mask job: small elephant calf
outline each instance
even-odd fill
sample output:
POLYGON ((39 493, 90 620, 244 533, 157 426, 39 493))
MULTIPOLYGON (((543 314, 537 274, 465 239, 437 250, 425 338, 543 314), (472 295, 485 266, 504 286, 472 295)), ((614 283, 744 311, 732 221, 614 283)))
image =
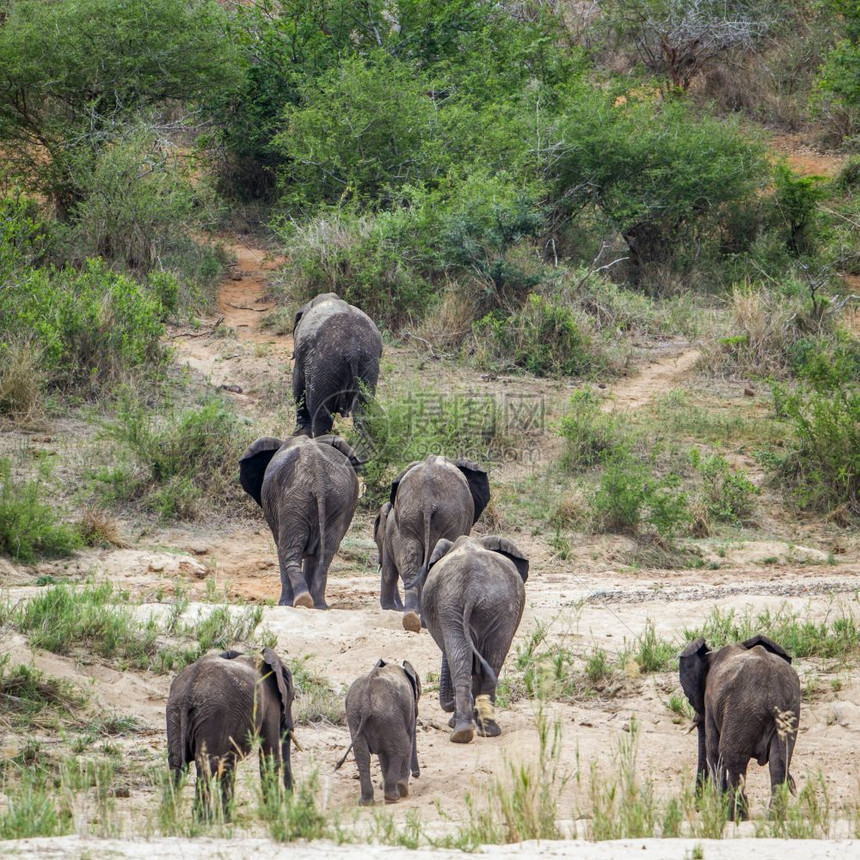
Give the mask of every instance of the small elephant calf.
POLYGON ((680 681, 685 694, 696 713, 695 722, 698 729, 698 752, 697 781, 701 783, 710 776, 719 790, 735 792, 731 818, 746 818, 748 807, 743 785, 750 759, 755 758, 760 765, 769 764, 772 793, 784 782, 794 791, 794 784, 789 772, 800 716, 800 683, 788 654, 776 643, 761 634, 740 643, 710 650, 702 637, 688 644, 679 657, 680 681))
POLYGON ((416 727, 421 685, 417 673, 407 660, 401 666, 379 660, 368 674, 360 677, 353 682, 346 696, 346 712, 352 743, 334 769, 339 770, 352 748, 359 772, 361 789, 360 805, 372 805, 375 799, 370 774, 370 756, 373 752, 378 756, 383 776, 385 803, 394 803, 407 796, 410 771, 412 776, 417 778, 420 774, 417 755, 416 727))
POLYGON ((273 650, 266 648, 258 655, 245 655, 236 651, 205 655, 181 671, 171 684, 166 711, 168 761, 171 773, 177 783, 191 761, 195 761, 197 776, 195 799, 196 815, 208 818, 210 814, 210 778, 220 783, 222 808, 227 816, 232 797, 235 763, 248 755, 256 738, 260 740, 260 768, 264 791, 268 785, 267 775, 271 770, 282 771, 284 788, 291 789, 290 744, 294 731, 291 709, 294 696, 292 674, 273 650))

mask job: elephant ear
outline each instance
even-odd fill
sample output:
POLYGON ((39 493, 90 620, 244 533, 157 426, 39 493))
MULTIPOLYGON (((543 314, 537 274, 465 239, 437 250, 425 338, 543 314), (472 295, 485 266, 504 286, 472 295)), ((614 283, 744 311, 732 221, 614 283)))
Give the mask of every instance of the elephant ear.
POLYGON ((490 499, 490 490, 487 472, 478 464, 465 458, 459 458, 454 463, 467 480, 474 504, 473 524, 476 522, 486 507, 490 499))
POLYGON ((349 459, 354 471, 358 472, 360 468, 364 465, 364 461, 360 459, 356 451, 341 437, 334 435, 322 435, 324 436, 315 437, 315 441, 319 444, 329 444, 349 459))
POLYGON ((262 507, 261 494, 263 481, 267 467, 275 454, 284 444, 282 440, 272 437, 263 437, 256 440, 245 452, 239 461, 240 483, 244 490, 262 507))
POLYGON ((421 684, 419 676, 409 661, 404 660, 402 664, 405 675, 411 686, 413 691, 415 702, 417 703, 421 694, 421 684))
POLYGON ((270 674, 274 677, 282 703, 282 729, 293 729, 291 709, 294 693, 294 686, 291 672, 282 662, 277 654, 271 648, 264 648, 261 653, 263 665, 259 668, 263 676, 270 674))
POLYGON ((749 650, 759 645, 763 647, 768 651, 783 659, 791 665, 792 659, 784 649, 777 643, 765 636, 761 635, 757 635, 746 640, 742 643, 743 647, 749 650))
POLYGON ((400 483, 409 472, 423 461, 412 461, 405 469, 400 472, 392 482, 389 500, 393 506, 399 487, 400 483))
POLYGON ((523 583, 527 582, 529 570, 529 561, 516 546, 510 541, 502 537, 496 536, 486 536, 477 540, 485 549, 502 554, 514 564, 522 579, 523 583))
POLYGON ((382 558, 385 539, 385 527, 388 516, 392 508, 391 502, 385 502, 381 507, 375 519, 373 527, 373 536, 378 549, 378 563, 382 565, 382 558))
POLYGON ((438 539, 428 562, 428 571, 441 559, 446 555, 454 544, 454 542, 446 538, 438 539))
POLYGON ((700 637, 687 645, 679 656, 679 676, 682 688, 693 709, 699 714, 704 714, 704 701, 706 677, 709 668, 708 655, 711 653, 704 639, 700 637))

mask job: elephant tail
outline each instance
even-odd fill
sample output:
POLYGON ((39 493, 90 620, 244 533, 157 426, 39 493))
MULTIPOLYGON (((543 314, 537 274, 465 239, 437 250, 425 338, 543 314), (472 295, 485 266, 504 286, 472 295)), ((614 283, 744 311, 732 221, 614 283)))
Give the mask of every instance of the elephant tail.
POLYGON ((473 653, 492 682, 494 688, 497 684, 497 678, 493 670, 477 649, 474 643, 471 632, 470 621, 472 609, 472 605, 468 603, 464 606, 463 621, 463 629, 464 635, 473 653))
POLYGON ((319 547, 317 557, 318 559, 317 568, 315 572, 315 578, 317 583, 321 583, 324 572, 326 549, 326 505, 325 492, 318 492, 317 497, 319 547))
POLYGON ((431 527, 432 511, 427 511, 425 507, 424 514, 424 553, 422 561, 422 565, 419 574, 419 581, 422 588, 429 566, 429 562, 433 549, 431 545, 431 527))

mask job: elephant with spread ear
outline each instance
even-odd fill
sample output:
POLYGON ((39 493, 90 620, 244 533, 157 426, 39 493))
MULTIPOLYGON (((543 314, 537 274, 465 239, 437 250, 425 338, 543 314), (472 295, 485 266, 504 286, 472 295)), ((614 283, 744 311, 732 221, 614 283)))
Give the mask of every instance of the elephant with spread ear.
POLYGON ((377 546, 381 577, 380 602, 383 609, 404 610, 403 627, 413 632, 420 631, 421 591, 431 552, 441 538, 453 539, 468 534, 489 502, 490 492, 487 472, 477 464, 464 458, 454 460, 430 454, 425 460, 411 463, 392 482, 389 501, 382 506, 374 524, 374 536, 377 546), (402 578, 405 595, 402 603, 398 589, 398 577, 402 578))
POLYGON ((733 791, 732 817, 746 818, 748 806, 743 787, 749 760, 755 758, 760 765, 769 764, 772 793, 784 782, 794 791, 794 783, 789 771, 800 715, 800 686, 797 673, 791 665, 791 659, 781 646, 763 635, 757 635, 741 643, 710 650, 702 637, 690 642, 679 656, 679 672, 682 688, 695 712, 694 722, 698 730, 697 783, 711 778, 720 791, 733 791))
POLYGON ((222 809, 228 815, 232 797, 236 762, 250 754, 254 740, 259 739, 260 768, 264 789, 268 791, 268 776, 274 772, 282 773, 284 788, 291 789, 290 744, 294 731, 291 708, 294 696, 293 678, 290 671, 272 649, 266 648, 258 655, 246 655, 236 651, 205 655, 181 671, 171 683, 166 710, 166 722, 169 768, 176 784, 191 762, 195 762, 197 777, 195 796, 195 812, 202 817, 210 816, 210 780, 214 778, 220 784, 222 809))
POLYGON ((512 542, 497 536, 477 538, 462 536, 453 542, 442 538, 436 545, 431 556, 422 596, 422 617, 430 634, 442 651, 439 692, 440 705, 444 711, 455 712, 448 725, 453 729, 450 740, 457 743, 467 743, 473 740, 476 722, 478 734, 487 737, 497 736, 502 732, 495 720, 494 708, 498 676, 520 622, 525 604, 525 583, 528 577, 529 561, 512 542))
POLYGON ((332 559, 351 523, 359 497, 359 487, 356 473, 362 463, 353 449, 341 438, 334 436, 317 437, 295 436, 284 441, 271 437, 258 438, 240 458, 240 482, 243 488, 262 508, 276 545, 282 586, 279 605, 326 608, 325 594, 328 572, 332 559))
POLYGON ((335 413, 345 417, 360 411, 368 394, 374 395, 379 373, 379 363, 382 353, 382 339, 377 326, 363 311, 349 304, 333 293, 324 293, 317 296, 301 307, 295 316, 293 331, 294 343, 294 361, 292 389, 297 408, 297 425, 295 433, 314 437, 330 433, 335 413))
POLYGON ((357 678, 350 687, 346 697, 346 712, 352 743, 336 766, 336 770, 341 767, 352 748, 359 772, 361 790, 360 805, 373 805, 373 789, 370 773, 370 754, 377 754, 382 772, 385 803, 393 803, 408 795, 409 776, 418 777, 420 773, 417 755, 417 719, 421 685, 419 677, 409 662, 405 661, 400 665, 379 660, 368 674, 357 678))

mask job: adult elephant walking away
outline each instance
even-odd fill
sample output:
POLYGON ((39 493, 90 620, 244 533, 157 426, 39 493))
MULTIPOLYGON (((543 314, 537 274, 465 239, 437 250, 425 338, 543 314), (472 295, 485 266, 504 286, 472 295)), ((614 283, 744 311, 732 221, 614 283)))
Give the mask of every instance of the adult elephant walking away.
POLYGON ((748 806, 743 787, 749 760, 755 758, 760 765, 769 764, 772 793, 784 782, 794 791, 794 784, 789 772, 800 716, 800 683, 788 654, 776 642, 758 634, 742 643, 710 650, 702 637, 688 644, 679 657, 679 672, 681 685, 696 714, 694 721, 698 729, 697 783, 711 777, 720 791, 733 791, 732 817, 747 818, 748 806))
POLYGON ((314 439, 297 435, 285 441, 271 437, 260 438, 249 447, 240 460, 240 483, 262 508, 273 535, 277 549, 282 587, 279 605, 327 608, 325 594, 328 572, 333 557, 351 523, 358 500, 359 488, 356 473, 361 463, 354 450, 340 437, 324 436, 314 439))
POLYGON ((476 721, 478 733, 483 736, 498 736, 501 731, 495 720, 494 707, 498 676, 522 616, 525 602, 525 583, 528 577, 529 562, 512 542, 497 536, 473 538, 463 536, 454 541, 440 540, 433 551, 422 597, 423 617, 428 630, 443 652, 439 691, 440 704, 443 710, 455 713, 449 724, 453 729, 451 741, 466 744, 473 739, 476 721))
POLYGON ((381 576, 380 603, 384 609, 404 609, 403 626, 414 633, 420 630, 421 591, 431 552, 440 539, 454 540, 462 535, 467 535, 489 502, 490 492, 487 473, 476 463, 462 458, 455 461, 431 454, 425 460, 411 463, 392 482, 390 501, 381 508, 374 527, 374 536, 378 547, 381 576), (405 606, 401 601, 398 589, 398 577, 402 578, 405 592, 405 606))
POLYGON ((377 326, 364 312, 342 300, 335 293, 325 293, 315 297, 296 313, 293 331, 294 342, 293 395, 297 408, 297 433, 314 437, 329 433, 332 427, 334 413, 345 417, 360 410, 367 393, 374 395, 379 373, 379 361, 382 354, 382 339, 377 326))
POLYGON ((195 811, 199 817, 210 817, 210 782, 214 779, 220 784, 222 808, 227 815, 232 797, 236 762, 249 754, 255 739, 259 739, 260 768, 264 792, 269 790, 268 776, 282 771, 284 787, 291 789, 290 744, 294 729, 291 711, 294 694, 292 674, 273 650, 267 648, 257 655, 245 655, 235 651, 205 655, 181 671, 171 684, 166 710, 166 722, 169 768, 176 783, 191 761, 195 762, 197 777, 195 800, 195 811))

